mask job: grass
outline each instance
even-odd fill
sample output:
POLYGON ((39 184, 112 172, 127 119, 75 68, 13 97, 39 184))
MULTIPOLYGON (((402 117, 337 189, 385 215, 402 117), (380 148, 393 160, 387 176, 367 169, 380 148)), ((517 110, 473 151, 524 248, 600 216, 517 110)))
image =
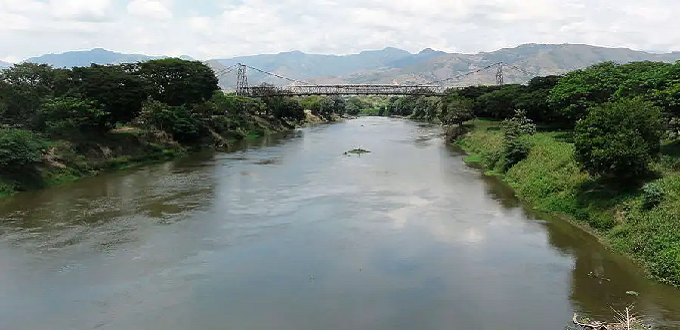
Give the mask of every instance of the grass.
MULTIPOLYGON (((501 178, 514 189, 518 197, 542 212, 569 218, 576 223, 587 227, 612 249, 635 259, 653 276, 663 282, 680 286, 680 165, 680 147, 673 143, 665 144, 662 156, 651 166, 659 175, 654 181, 661 189, 663 196, 659 204, 650 210, 644 207, 642 189, 615 189, 601 183, 582 171, 574 159, 574 151, 569 132, 541 132, 527 138, 532 147, 528 157, 503 174, 501 178)), ((466 157, 466 162, 478 164, 493 174, 501 174, 499 167, 504 134, 498 129, 498 123, 475 121, 475 129, 457 142, 472 156, 466 157)))

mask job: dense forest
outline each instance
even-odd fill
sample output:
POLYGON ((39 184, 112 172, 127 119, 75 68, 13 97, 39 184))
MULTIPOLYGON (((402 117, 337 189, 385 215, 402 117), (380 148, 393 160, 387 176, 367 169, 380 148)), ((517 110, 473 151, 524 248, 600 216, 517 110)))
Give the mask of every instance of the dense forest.
POLYGON ((212 70, 201 62, 176 59, 163 59, 116 65, 94 65, 69 69, 56 69, 47 65, 28 63, 17 64, 0 72, 0 195, 28 189, 32 189, 94 173, 105 168, 125 166, 138 162, 171 157, 188 149, 206 146, 224 147, 229 145, 229 141, 292 128, 305 122, 307 118, 306 109, 320 121, 331 121, 348 112, 356 114, 360 112, 355 103, 338 98, 320 97, 297 98, 281 97, 262 97, 252 98, 226 94, 219 89, 218 80, 212 70))
POLYGON ((645 62, 618 64, 606 62, 559 76, 538 77, 522 85, 480 86, 449 90, 444 97, 407 97, 390 99, 383 113, 442 122, 449 127, 450 138, 469 153, 468 162, 483 167, 488 175, 499 176, 513 188, 518 196, 540 211, 559 216, 565 216, 588 228, 614 249, 636 259, 657 279, 680 286, 680 64, 645 62))

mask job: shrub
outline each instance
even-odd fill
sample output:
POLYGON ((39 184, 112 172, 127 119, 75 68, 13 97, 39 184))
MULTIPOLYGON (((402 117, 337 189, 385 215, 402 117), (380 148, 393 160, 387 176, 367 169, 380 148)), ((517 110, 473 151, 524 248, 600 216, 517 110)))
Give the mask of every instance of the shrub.
POLYGON ((660 185, 655 182, 646 184, 643 188, 643 208, 646 210, 650 210, 654 208, 660 204, 664 197, 664 192, 660 185))
POLYGON ((150 100, 145 103, 140 116, 137 120, 138 123, 147 128, 160 130, 171 134, 176 141, 181 142, 194 142, 200 138, 205 132, 205 127, 197 114, 196 116, 184 106, 171 106, 155 101, 150 100))
POLYGON ((520 162, 528 157, 531 147, 529 143, 525 140, 517 138, 505 143, 503 154, 503 161, 504 159, 503 167, 504 171, 507 171, 514 166, 520 162))
POLYGON ((525 110, 517 109, 514 114, 512 118, 504 120, 503 124, 503 128, 505 133, 505 140, 508 141, 512 140, 522 135, 534 135, 536 132, 536 126, 531 119, 527 118, 527 114, 525 110))
POLYGON ((101 109, 96 102, 92 101, 66 97, 67 98, 56 98, 48 100, 41 108, 39 114, 40 128, 44 129, 49 135, 65 135, 78 132, 86 132, 105 131, 111 128, 107 123, 108 114, 101 109))
POLYGON ((660 139, 663 133, 660 117, 660 109, 640 99, 625 99, 614 103, 608 103, 591 110, 587 117, 577 123, 574 136, 576 159, 582 167, 592 175, 599 176, 615 177, 622 183, 631 183, 649 171, 649 163, 653 156, 657 155, 660 149, 660 139))
POLYGON ((522 136, 533 135, 536 133, 536 126, 526 115, 526 111, 522 110, 515 110, 515 114, 512 118, 505 120, 503 124, 504 133, 503 154, 502 152, 503 164, 503 170, 506 171, 526 158, 530 152, 531 146, 527 141, 521 139, 522 136))
POLYGON ((3 171, 12 171, 21 169, 26 166, 41 161, 43 150, 47 147, 46 143, 36 134, 27 130, 8 128, 0 128, 0 169, 3 171))

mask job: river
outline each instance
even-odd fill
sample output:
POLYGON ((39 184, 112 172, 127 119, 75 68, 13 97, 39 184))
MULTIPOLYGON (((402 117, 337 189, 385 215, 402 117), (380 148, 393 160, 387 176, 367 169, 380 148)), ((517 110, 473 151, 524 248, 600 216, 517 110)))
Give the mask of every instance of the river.
POLYGON ((558 330, 570 326, 573 311, 607 321, 616 315, 611 308, 621 309, 631 304, 662 329, 680 328, 680 291, 645 279, 643 272, 626 259, 608 252, 593 237, 563 221, 541 219, 526 210, 504 186, 462 163, 462 154, 442 142, 439 127, 397 119, 362 118, 337 124, 317 126, 281 136, 272 136, 248 143, 239 152, 198 154, 184 159, 101 175, 69 184, 0 200, 0 329, 141 329, 150 330, 275 329, 280 330, 393 329, 558 330), (357 146, 373 151, 369 154, 346 156, 342 153, 357 146))

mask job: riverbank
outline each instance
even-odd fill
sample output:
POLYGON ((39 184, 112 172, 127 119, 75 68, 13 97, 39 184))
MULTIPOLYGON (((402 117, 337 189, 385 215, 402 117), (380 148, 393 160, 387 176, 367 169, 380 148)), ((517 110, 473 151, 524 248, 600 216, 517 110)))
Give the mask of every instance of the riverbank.
POLYGON ((115 129, 107 133, 78 136, 67 139, 45 141, 46 147, 43 152, 42 159, 35 164, 13 172, 0 174, 0 197, 12 195, 22 191, 37 190, 58 184, 76 181, 84 177, 94 176, 103 172, 130 168, 153 162, 166 161, 201 150, 210 149, 229 151, 237 140, 257 138, 266 135, 294 129, 299 126, 330 122, 313 115, 300 123, 290 123, 280 119, 250 115, 237 129, 218 134, 213 131, 198 142, 190 144, 182 144, 172 139, 169 134, 158 131, 151 131, 131 126, 115 129))
POLYGON ((529 156, 504 173, 498 168, 503 141, 503 134, 498 123, 476 120, 472 131, 458 139, 457 143, 469 154, 465 161, 487 170, 487 175, 496 175, 514 189, 518 197, 539 211, 568 219, 579 225, 587 228, 606 245, 615 251, 631 257, 644 267, 650 275, 659 280, 676 286, 680 286, 680 159, 679 146, 675 144, 664 145, 661 157, 651 166, 659 177, 652 181, 661 191, 653 197, 639 189, 618 190, 602 185, 581 170, 574 158, 574 149, 570 132, 540 132, 526 138, 532 147, 529 156), (651 198, 658 198, 658 205, 650 209, 644 205, 651 198))

